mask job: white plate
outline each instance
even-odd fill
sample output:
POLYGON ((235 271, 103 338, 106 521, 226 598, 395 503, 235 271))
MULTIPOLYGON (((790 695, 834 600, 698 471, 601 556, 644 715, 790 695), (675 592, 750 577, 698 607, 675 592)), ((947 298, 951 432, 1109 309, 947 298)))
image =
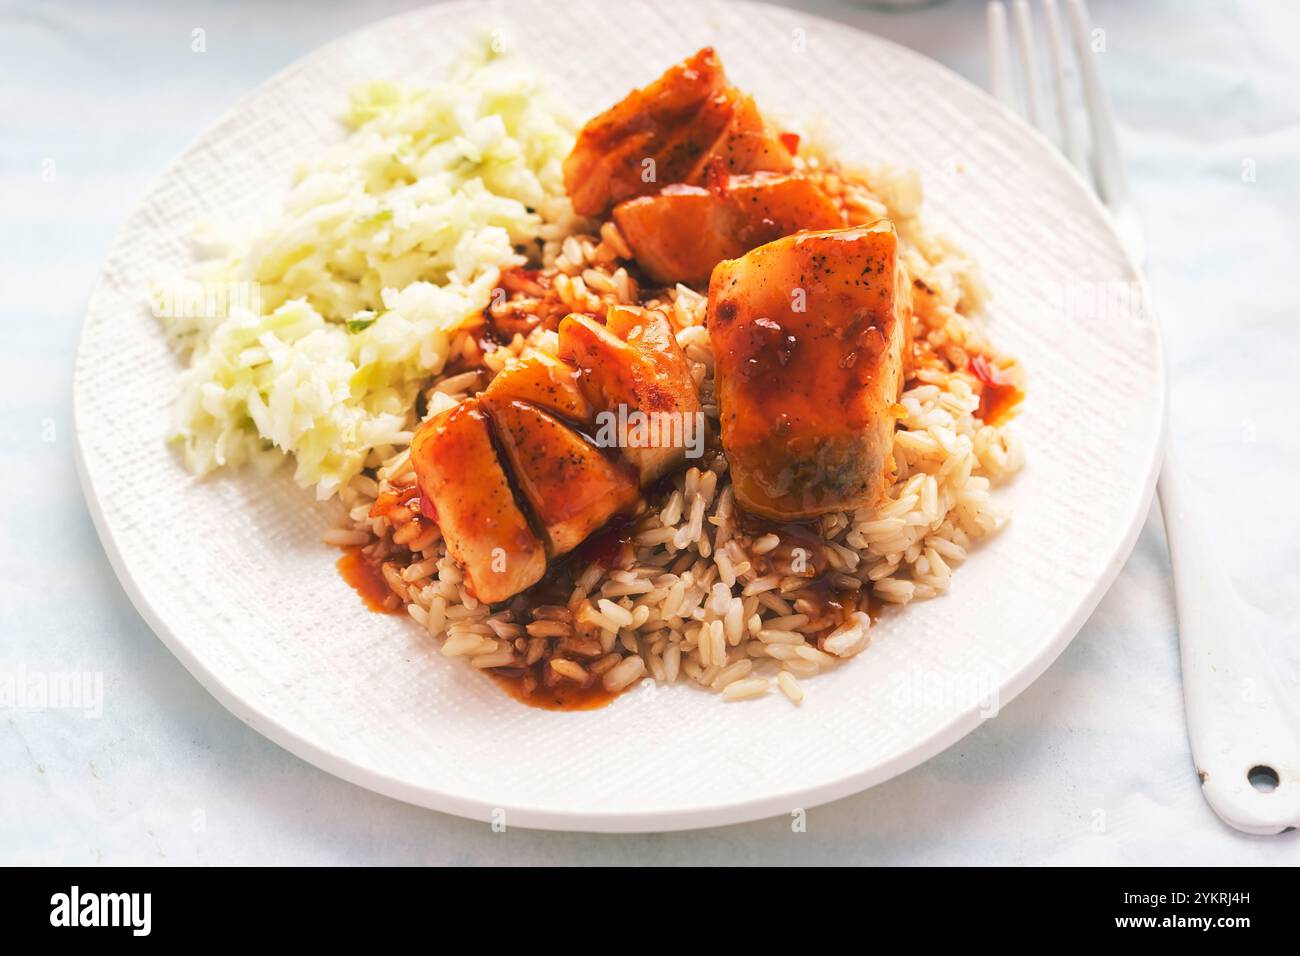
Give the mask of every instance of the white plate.
POLYGON ((250 726, 319 767, 392 797, 444 811, 526 827, 603 831, 682 829, 784 814, 868 788, 934 755, 976 727, 993 699, 1004 704, 1043 672, 1085 621, 1130 551, 1152 493, 1163 427, 1164 381, 1156 327, 1110 300, 1139 281, 1096 201, 1044 141, 979 91, 924 57, 843 26, 764 6, 659 0, 649 5, 582 3, 450 3, 391 19, 332 43, 269 81, 206 134, 163 176, 117 237, 84 324, 74 382, 79 461, 88 502, 112 564, 145 620, 204 686, 250 726), (269 480, 250 473, 191 480, 164 442, 179 364, 144 304, 147 279, 187 264, 191 226, 212 212, 254 213, 285 187, 295 162, 339 134, 334 119, 351 84, 377 75, 412 80, 438 77, 460 43, 481 27, 498 28, 587 116, 702 45, 714 44, 735 81, 777 112, 827 118, 846 157, 916 165, 923 173, 930 216, 978 255, 996 300, 992 329, 997 345, 1023 358, 1031 391, 1017 426, 1028 447, 1028 467, 1002 495, 1015 518, 958 572, 951 594, 884 617, 869 651, 847 665, 810 681, 801 709, 779 695, 735 705, 690 687, 638 688, 601 711, 556 714, 521 706, 464 664, 441 657, 432 641, 406 618, 369 614, 335 571, 336 554, 318 541, 333 516, 281 473, 269 480))

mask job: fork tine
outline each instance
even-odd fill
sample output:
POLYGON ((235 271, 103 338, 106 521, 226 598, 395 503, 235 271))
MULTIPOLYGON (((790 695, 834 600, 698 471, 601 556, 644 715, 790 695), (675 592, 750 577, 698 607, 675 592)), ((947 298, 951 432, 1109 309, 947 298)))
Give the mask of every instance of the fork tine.
POLYGON ((1039 98, 1039 74, 1033 39, 1033 27, 1028 0, 1014 0, 1013 11, 1016 40, 1022 73, 1026 117, 1032 125, 1046 133, 1045 117, 1039 98))
POLYGON ((1091 126, 1099 191, 1104 201, 1112 206, 1127 202, 1127 184, 1120 159, 1113 120, 1109 106, 1089 44, 1091 33, 1090 19, 1083 0, 1068 0, 1068 19, 1074 41, 1077 59, 1082 77, 1085 100, 1091 126))
POLYGON ((1068 51, 1056 0, 1042 0, 1048 40, 1048 56, 1053 72, 1055 98, 1063 152, 1081 174, 1088 175, 1080 141, 1076 134, 1073 114, 1070 108, 1069 92, 1072 86, 1068 71, 1068 51))
POLYGON ((989 48, 990 76, 990 89, 996 98, 1011 109, 1016 110, 1016 104, 1012 95, 1010 77, 1010 54, 1005 5, 997 0, 992 0, 987 7, 987 21, 989 48))

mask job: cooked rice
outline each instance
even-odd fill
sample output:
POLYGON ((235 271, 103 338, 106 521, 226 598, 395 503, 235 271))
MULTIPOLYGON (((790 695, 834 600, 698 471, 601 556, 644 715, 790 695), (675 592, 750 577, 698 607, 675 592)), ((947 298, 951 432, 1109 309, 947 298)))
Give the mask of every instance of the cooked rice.
POLYGON ((733 702, 764 696, 775 683, 794 705, 803 701, 803 680, 862 652, 871 642, 873 610, 942 594, 976 542, 1001 528, 1008 516, 992 501, 992 489, 1020 469, 1024 453, 1012 430, 980 420, 978 383, 965 371, 969 354, 983 354, 1016 383, 1023 375, 1015 362, 995 356, 978 319, 984 293, 974 264, 946 240, 927 231, 919 220, 920 188, 914 175, 887 168, 852 173, 815 158, 803 163, 859 222, 889 215, 898 229, 914 286, 913 335, 924 355, 911 373, 897 410, 896 479, 879 507, 826 515, 818 520, 817 560, 796 572, 790 556, 809 542, 776 529, 752 531, 737 516, 726 459, 717 446, 718 420, 704 295, 684 286, 644 294, 624 265, 630 252, 614 224, 587 221, 562 208, 546 210, 541 264, 550 283, 507 274, 501 280, 510 297, 492 315, 541 317, 541 324, 484 355, 472 333, 462 332, 450 351, 488 370, 450 373, 428 385, 427 415, 452 407, 486 385, 511 357, 533 350, 556 353, 555 321, 572 310, 600 314, 612 303, 662 308, 670 317, 695 376, 714 443, 703 461, 677 474, 659 501, 646 502, 615 562, 574 567, 572 589, 561 603, 531 607, 525 594, 494 609, 471 597, 436 528, 410 507, 375 507, 415 485, 406 443, 418 422, 412 419, 341 492, 351 524, 326 536, 330 544, 362 544, 414 621, 442 640, 444 655, 469 658, 470 665, 520 677, 527 692, 543 685, 600 686, 613 693, 644 679, 672 685, 684 678, 733 702))

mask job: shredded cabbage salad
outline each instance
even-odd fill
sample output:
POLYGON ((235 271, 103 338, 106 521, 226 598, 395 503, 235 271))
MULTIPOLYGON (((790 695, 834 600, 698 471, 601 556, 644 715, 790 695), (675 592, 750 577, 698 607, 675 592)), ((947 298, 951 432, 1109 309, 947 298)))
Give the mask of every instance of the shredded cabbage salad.
POLYGON ((532 75, 484 45, 457 65, 448 81, 420 90, 377 81, 354 91, 344 120, 351 131, 345 140, 302 169, 278 212, 266 222, 243 228, 220 256, 199 266, 191 278, 206 288, 218 284, 256 288, 254 299, 218 310, 157 308, 167 332, 191 358, 181 380, 173 439, 181 445, 188 468, 198 474, 251 461, 271 466, 289 454, 295 461, 294 479, 327 499, 361 470, 374 449, 409 443, 419 385, 442 370, 454 335, 486 307, 502 266, 520 263, 535 246, 541 225, 568 216, 560 166, 572 145, 575 125, 532 75))

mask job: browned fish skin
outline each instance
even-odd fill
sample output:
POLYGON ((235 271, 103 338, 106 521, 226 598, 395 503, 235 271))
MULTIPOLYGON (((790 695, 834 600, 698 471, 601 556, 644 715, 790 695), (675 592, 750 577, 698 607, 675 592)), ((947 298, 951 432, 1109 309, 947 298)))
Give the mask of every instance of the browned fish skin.
POLYGON ((729 85, 717 54, 707 46, 588 122, 581 131, 563 169, 566 191, 579 215, 600 216, 622 199, 655 192, 664 184, 701 182, 712 159, 731 172, 762 170, 788 171, 793 162, 789 151, 763 121, 750 98, 729 85))
MULTIPOLYGON (((562 321, 559 329, 560 355, 582 371, 584 387, 594 407, 611 413, 623 405, 630 411, 666 414, 685 424, 688 415, 693 423, 701 408, 697 386, 667 318, 659 311, 629 307, 611 307, 604 326, 588 316, 573 313, 562 321)), ((640 485, 649 484, 685 459, 685 447, 622 448, 623 452, 638 472, 640 485)))
POLYGON ((910 287, 897 256, 897 240, 892 223, 884 219, 867 226, 801 234, 777 240, 717 266, 710 283, 707 319, 712 339, 723 445, 728 457, 736 499, 747 510, 771 518, 796 519, 876 504, 893 478, 894 411, 903 383, 903 354, 910 312, 910 287))
POLYGON ((826 230, 845 225, 840 208, 818 186, 801 176, 761 172, 724 177, 716 189, 672 184, 655 195, 626 200, 614 207, 613 218, 641 269, 655 282, 667 286, 680 282, 700 288, 705 287, 714 266, 724 259, 737 258, 755 247, 801 230, 826 230))
POLYGON ((554 558, 570 551, 613 516, 631 509, 638 500, 638 486, 630 473, 609 460, 593 445, 549 414, 525 402, 511 399, 491 399, 485 392, 483 399, 493 422, 497 436, 519 488, 546 539, 548 558, 554 558))
POLYGON ((411 454, 421 492, 433 504, 448 551, 463 569, 467 589, 479 600, 489 604, 508 598, 540 580, 546 569, 546 552, 517 504, 493 444, 489 419, 478 400, 473 397, 425 422, 412 439, 411 454))

